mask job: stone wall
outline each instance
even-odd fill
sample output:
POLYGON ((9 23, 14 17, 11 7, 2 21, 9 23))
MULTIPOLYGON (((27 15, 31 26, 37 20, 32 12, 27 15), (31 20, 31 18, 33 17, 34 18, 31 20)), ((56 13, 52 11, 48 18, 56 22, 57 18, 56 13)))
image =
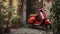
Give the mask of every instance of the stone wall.
POLYGON ((48 18, 49 18, 50 14, 51 16, 50 9, 52 6, 52 0, 51 0, 48 2, 47 0, 43 0, 43 8, 46 13, 48 18))

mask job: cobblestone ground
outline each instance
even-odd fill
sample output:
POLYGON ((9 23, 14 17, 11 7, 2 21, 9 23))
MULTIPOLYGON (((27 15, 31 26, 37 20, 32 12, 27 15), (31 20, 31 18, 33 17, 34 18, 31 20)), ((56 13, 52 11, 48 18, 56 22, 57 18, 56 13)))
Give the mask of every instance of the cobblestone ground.
MULTIPOLYGON (((40 30, 33 29, 27 28, 20 28, 18 29, 13 29, 10 31, 12 32, 8 34, 47 34, 46 31, 40 30)), ((51 32, 48 34, 53 34, 51 32)))

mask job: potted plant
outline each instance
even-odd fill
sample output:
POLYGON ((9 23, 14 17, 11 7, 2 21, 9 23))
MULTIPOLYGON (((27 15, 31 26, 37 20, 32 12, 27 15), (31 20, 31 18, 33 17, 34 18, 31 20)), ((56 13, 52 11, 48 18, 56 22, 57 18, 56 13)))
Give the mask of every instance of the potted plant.
POLYGON ((19 25, 20 17, 21 16, 17 15, 11 19, 11 23, 13 24, 15 28, 19 28, 19 25))

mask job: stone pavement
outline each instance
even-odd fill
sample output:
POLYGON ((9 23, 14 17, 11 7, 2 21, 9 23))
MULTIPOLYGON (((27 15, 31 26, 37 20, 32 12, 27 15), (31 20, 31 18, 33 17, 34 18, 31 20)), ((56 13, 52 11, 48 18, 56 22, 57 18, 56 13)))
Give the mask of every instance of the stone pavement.
MULTIPOLYGON (((21 28, 17 29, 13 29, 12 28, 11 33, 8 34, 47 34, 46 31, 34 29, 28 28, 21 28)), ((50 34, 51 34, 51 33, 50 32, 50 34)))

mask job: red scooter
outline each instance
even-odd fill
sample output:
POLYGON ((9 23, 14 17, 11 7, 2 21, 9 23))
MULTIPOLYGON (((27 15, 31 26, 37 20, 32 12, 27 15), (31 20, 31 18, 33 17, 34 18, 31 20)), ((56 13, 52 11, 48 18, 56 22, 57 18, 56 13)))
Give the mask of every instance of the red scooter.
POLYGON ((49 29, 50 31, 51 27, 51 24, 50 24, 48 19, 40 20, 42 19, 37 16, 39 15, 34 15, 36 16, 32 16, 28 18, 28 25, 29 23, 31 28, 42 29, 48 30, 49 29))
POLYGON ((41 9, 37 9, 39 10, 38 14, 31 15, 28 19, 28 23, 32 25, 32 27, 40 28, 45 29, 51 29, 51 22, 50 22, 48 18, 47 20, 47 16, 46 13, 41 9))

